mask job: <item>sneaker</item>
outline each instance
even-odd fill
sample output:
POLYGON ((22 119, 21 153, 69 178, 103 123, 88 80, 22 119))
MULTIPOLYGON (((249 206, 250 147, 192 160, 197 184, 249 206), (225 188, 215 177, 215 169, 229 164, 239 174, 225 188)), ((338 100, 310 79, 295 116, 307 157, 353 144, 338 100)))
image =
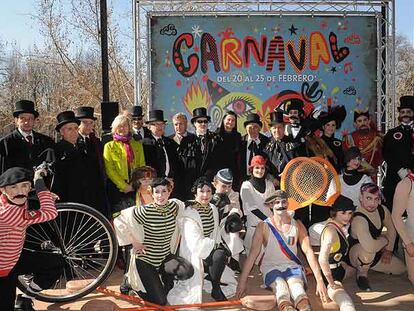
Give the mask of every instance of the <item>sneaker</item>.
POLYGON ((356 280, 358 286, 361 290, 366 291, 368 292, 372 290, 370 285, 369 282, 368 278, 364 276, 358 276, 356 280))
POLYGON ((16 299, 14 310, 17 311, 35 311, 35 309, 33 307, 33 303, 32 299, 28 298, 29 297, 24 297, 20 294, 19 294, 16 299))

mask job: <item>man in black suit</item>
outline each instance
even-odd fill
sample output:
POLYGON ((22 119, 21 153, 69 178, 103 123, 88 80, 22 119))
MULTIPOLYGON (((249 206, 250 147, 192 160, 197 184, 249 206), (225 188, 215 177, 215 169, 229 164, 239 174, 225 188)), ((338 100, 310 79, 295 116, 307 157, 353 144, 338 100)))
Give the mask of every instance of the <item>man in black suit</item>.
POLYGON ((404 172, 400 169, 409 169, 413 170, 414 166, 414 96, 402 96, 400 99, 400 105, 398 108, 399 115, 398 119, 401 124, 387 132, 384 138, 383 151, 383 157, 387 164, 387 169, 384 184, 384 195, 386 200, 385 204, 391 212, 392 211, 394 194, 398 182, 406 176, 408 172, 404 172))
POLYGON ((246 130, 246 135, 243 137, 240 148, 240 162, 242 181, 247 180, 249 176, 249 167, 251 159, 256 155, 260 155, 265 156, 264 151, 265 147, 269 141, 269 138, 259 132, 263 125, 259 115, 255 113, 252 113, 247 116, 244 126, 246 130))
POLYGON ((95 130, 94 130, 96 118, 94 115, 94 107, 83 106, 77 108, 75 112, 75 116, 80 122, 78 129, 78 135, 77 144, 78 148, 83 154, 85 161, 87 161, 88 171, 88 176, 84 177, 90 180, 88 181, 94 184, 97 192, 96 195, 96 199, 93 203, 95 208, 109 218, 109 207, 106 199, 105 184, 105 178, 103 158, 103 147, 100 139, 95 136, 95 130))
POLYGON ((54 148, 54 141, 49 137, 33 130, 35 121, 39 114, 34 107, 34 102, 27 100, 21 100, 15 103, 15 110, 13 114, 15 120, 16 128, 14 131, 4 137, 0 141, 0 173, 2 173, 9 168, 14 167, 23 167, 32 170, 34 166, 37 166, 45 160, 46 154, 44 151, 48 148, 54 148))
POLYGON ((154 168, 157 173, 157 177, 165 177, 172 178, 174 182, 174 188, 172 196, 175 197, 181 198, 181 190, 180 175, 182 171, 177 151, 178 145, 174 140, 165 136, 165 126, 166 120, 164 120, 164 115, 162 110, 153 110, 149 112, 149 117, 146 123, 151 135, 149 135, 142 140, 146 164, 154 168))
POLYGON ((190 199, 193 198, 191 191, 193 184, 198 177, 205 176, 212 181, 219 168, 217 159, 220 159, 220 155, 217 151, 217 147, 221 139, 219 135, 208 130, 208 125, 211 119, 207 114, 206 108, 201 107, 193 110, 193 117, 191 121, 195 129, 195 135, 189 135, 184 137, 181 141, 178 152, 181 161, 184 168, 184 187, 186 199, 190 199))

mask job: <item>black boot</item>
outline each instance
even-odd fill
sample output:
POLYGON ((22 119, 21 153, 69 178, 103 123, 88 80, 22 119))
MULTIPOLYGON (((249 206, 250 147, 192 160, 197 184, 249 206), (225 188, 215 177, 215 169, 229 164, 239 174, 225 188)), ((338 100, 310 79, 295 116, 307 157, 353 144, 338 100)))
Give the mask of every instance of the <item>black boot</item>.
POLYGON ((35 309, 33 307, 33 302, 31 298, 25 297, 24 297, 20 294, 19 294, 16 299, 14 310, 17 311, 35 311, 35 309))
POLYGON ((132 291, 132 289, 128 281, 128 277, 125 275, 124 274, 120 287, 120 292, 123 294, 128 295, 130 291, 131 289, 132 291))
POLYGON ((215 282, 212 282, 212 289, 211 296, 214 300, 219 301, 227 301, 227 299, 223 292, 222 291, 219 283, 215 282))

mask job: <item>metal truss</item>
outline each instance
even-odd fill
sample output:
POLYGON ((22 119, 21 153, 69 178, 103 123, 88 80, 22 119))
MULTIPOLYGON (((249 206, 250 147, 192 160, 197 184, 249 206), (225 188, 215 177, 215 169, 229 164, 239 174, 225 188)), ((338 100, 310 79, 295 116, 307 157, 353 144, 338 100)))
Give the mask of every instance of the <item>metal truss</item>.
POLYGON ((218 15, 235 13, 250 14, 279 14, 334 15, 338 16, 376 14, 378 19, 377 74, 377 122, 378 128, 382 133, 395 126, 396 107, 395 100, 395 0, 371 1, 356 0, 348 1, 275 1, 253 0, 242 1, 230 0, 217 0, 213 1, 195 0, 133 0, 135 35, 135 102, 147 108, 150 103, 151 94, 150 67, 150 48, 148 30, 148 16, 153 14, 164 15, 181 15, 186 16, 191 15, 214 14, 218 15))

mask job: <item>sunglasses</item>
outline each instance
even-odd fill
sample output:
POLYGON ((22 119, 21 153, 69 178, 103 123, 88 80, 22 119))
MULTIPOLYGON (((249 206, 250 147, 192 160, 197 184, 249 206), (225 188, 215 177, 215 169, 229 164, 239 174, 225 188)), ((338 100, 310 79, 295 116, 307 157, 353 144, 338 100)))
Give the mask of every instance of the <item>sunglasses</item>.
POLYGON ((207 124, 210 122, 207 120, 196 120, 196 123, 203 124, 207 124))

